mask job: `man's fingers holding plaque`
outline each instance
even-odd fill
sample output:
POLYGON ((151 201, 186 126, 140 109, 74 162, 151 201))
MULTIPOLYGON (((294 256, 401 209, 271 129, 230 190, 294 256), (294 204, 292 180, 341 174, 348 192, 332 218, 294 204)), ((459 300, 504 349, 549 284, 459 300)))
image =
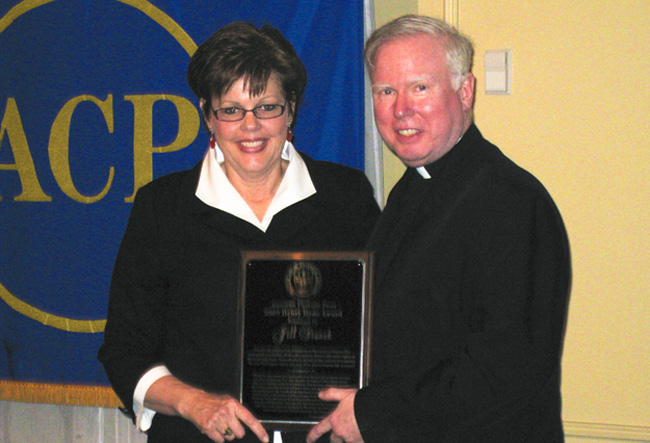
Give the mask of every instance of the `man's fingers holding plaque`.
POLYGON ((307 437, 307 443, 312 443, 316 442, 319 438, 332 430, 330 420, 330 416, 328 416, 322 420, 316 425, 313 427, 307 437))
POLYGON ((330 388, 319 393, 319 398, 325 401, 340 402, 335 410, 320 422, 312 429, 307 438, 307 443, 314 443, 323 435, 331 430, 330 442, 335 443, 345 442, 352 443, 363 443, 354 412, 354 399, 356 395, 357 389, 348 389, 330 388))

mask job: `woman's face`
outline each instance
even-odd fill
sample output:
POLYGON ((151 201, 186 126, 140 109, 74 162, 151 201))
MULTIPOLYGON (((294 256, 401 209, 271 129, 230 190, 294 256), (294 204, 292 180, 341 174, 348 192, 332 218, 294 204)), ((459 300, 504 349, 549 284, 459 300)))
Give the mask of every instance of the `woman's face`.
POLYGON ((284 113, 278 117, 267 119, 260 119, 251 112, 246 112, 242 120, 233 122, 217 120, 212 111, 208 120, 208 125, 214 133, 215 140, 223 152, 225 160, 225 166, 227 174, 233 172, 245 179, 263 179, 280 168, 282 150, 287 137, 287 131, 291 121, 293 103, 287 103, 281 88, 280 82, 276 75, 271 75, 264 91, 258 96, 252 97, 245 87, 244 78, 240 79, 220 98, 212 98, 212 110, 235 107, 250 110, 263 105, 286 105, 284 113))

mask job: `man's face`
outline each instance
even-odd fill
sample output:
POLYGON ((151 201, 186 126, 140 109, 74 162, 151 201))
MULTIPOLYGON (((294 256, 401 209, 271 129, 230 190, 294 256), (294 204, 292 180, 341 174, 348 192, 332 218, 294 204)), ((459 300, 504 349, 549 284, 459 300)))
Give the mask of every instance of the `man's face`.
POLYGON ((390 149, 408 166, 416 167, 432 163, 440 158, 450 150, 470 125, 474 85, 474 78, 471 73, 466 76, 458 90, 453 89, 451 75, 447 67, 445 52, 442 44, 433 37, 425 34, 403 37, 385 44, 378 51, 375 62, 376 69, 371 76, 375 118, 378 129, 383 139, 390 149))

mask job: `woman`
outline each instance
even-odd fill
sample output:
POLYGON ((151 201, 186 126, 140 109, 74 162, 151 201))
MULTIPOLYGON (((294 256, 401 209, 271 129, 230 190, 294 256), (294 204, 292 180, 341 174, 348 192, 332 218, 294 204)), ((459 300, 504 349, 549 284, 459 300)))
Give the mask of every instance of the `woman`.
POLYGON ((306 83, 306 71, 292 46, 277 29, 238 22, 222 28, 198 48, 188 67, 188 82, 200 101, 205 126, 210 134, 210 147, 204 159, 192 169, 160 178, 139 189, 114 268, 104 343, 98 352, 112 385, 139 428, 147 431, 151 442, 267 441, 269 436, 255 416, 234 398, 238 391, 237 366, 237 294, 241 249, 352 250, 363 248, 379 212, 369 183, 361 172, 332 163, 316 161, 297 151, 289 141, 306 83))

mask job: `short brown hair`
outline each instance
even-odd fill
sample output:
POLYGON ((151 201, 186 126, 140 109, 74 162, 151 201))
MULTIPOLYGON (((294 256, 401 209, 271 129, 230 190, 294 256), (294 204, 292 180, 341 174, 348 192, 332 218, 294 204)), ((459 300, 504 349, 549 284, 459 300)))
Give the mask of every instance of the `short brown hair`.
POLYGON ((292 127, 295 123, 298 107, 301 103, 307 80, 306 69, 291 44, 278 29, 265 25, 259 28, 252 24, 244 22, 233 22, 221 28, 202 44, 192 56, 188 68, 187 77, 189 86, 198 98, 206 101, 203 110, 204 116, 209 116, 212 97, 221 97, 240 79, 244 79, 252 96, 263 93, 270 77, 274 73, 278 75, 283 92, 287 101, 293 103, 292 114, 292 127))

